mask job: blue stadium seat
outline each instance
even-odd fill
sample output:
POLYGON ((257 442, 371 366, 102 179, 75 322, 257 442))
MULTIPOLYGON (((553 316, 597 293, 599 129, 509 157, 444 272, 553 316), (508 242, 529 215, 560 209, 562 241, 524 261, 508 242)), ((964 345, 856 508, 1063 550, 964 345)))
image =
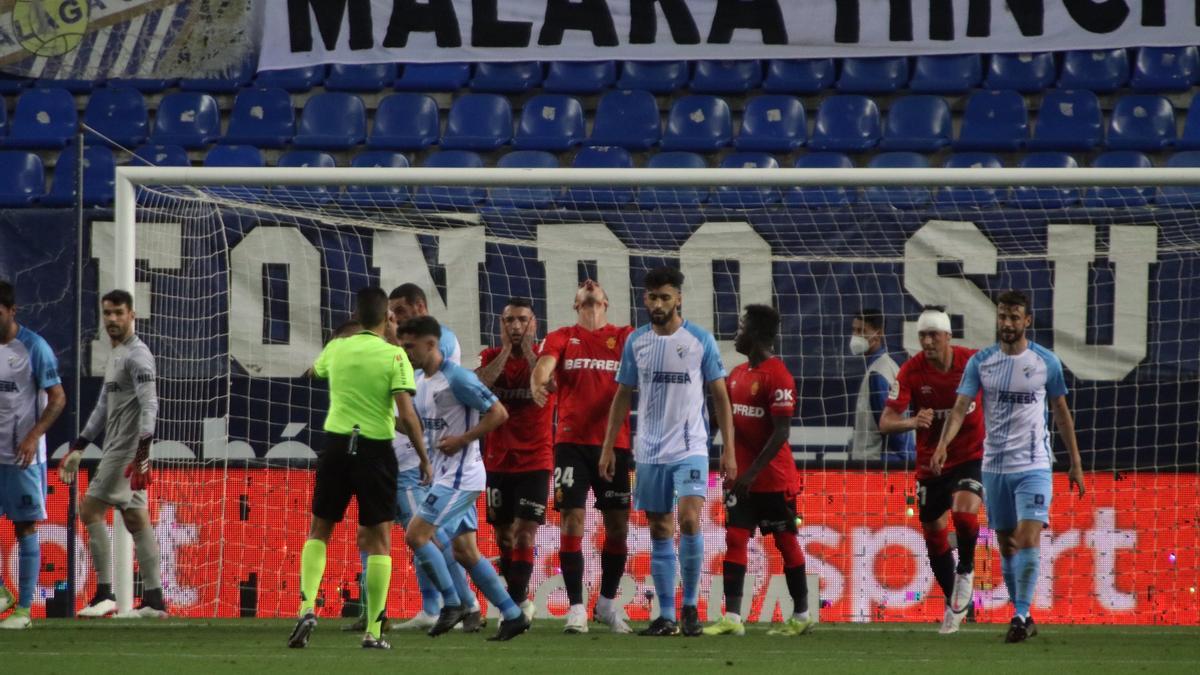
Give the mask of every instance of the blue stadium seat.
MULTIPOLYGON (((914 208, 930 204, 931 198, 930 190, 924 187, 902 186, 891 187, 873 186, 864 190, 863 201, 870 204, 891 206, 899 208, 914 208)), ((898 151, 896 152, 882 152, 873 157, 869 163, 867 168, 881 168, 886 169, 929 168, 929 162, 925 155, 916 152, 898 151)))
MULTIPOLYGON (((721 186, 716 189, 714 203, 728 208, 741 209, 761 208, 771 204, 780 203, 781 197, 780 189, 775 187, 731 186, 721 186)), ((764 152, 735 152, 723 157, 719 168, 728 169, 751 168, 776 169, 780 166, 774 157, 764 152)))
POLYGON ((228 130, 220 142, 234 145, 247 144, 263 148, 281 148, 290 143, 295 133, 295 113, 290 95, 281 88, 266 89, 247 89, 238 94, 229 117, 228 130))
MULTIPOLYGON (((286 186, 272 188, 271 192, 279 199, 289 204, 318 206, 330 203, 338 190, 336 186, 322 186, 286 186)), ((328 153, 316 150, 293 150, 280 154, 276 166, 294 168, 332 168, 336 166, 334 158, 328 153)))
MULTIPOLYGON (((1042 209, 1057 209, 1070 207, 1078 203, 1080 195, 1079 189, 1075 187, 1031 187, 1019 186, 1012 189, 1008 204, 1019 208, 1042 209)), ((1077 168, 1078 164, 1072 155, 1063 152, 1031 152, 1023 156, 1019 163, 1019 168, 1077 168)))
POLYGON ((909 87, 913 92, 939 94, 958 94, 965 93, 978 86, 982 77, 982 58, 979 53, 950 55, 925 55, 917 57, 909 87))
MULTIPOLYGON (((413 195, 413 203, 420 208, 455 211, 474 208, 486 199, 486 190, 481 187, 443 186, 427 186, 418 189, 413 195)), ((463 150, 443 150, 430 153, 425 159, 424 166, 436 168, 483 168, 483 160, 476 152, 463 150)))
POLYGON ((1098 98, 1093 92, 1085 90, 1051 90, 1045 94, 1037 118, 1037 123, 1032 137, 1027 144, 1029 149, 1037 150, 1090 151, 1103 141, 1103 120, 1098 98))
MULTIPOLYGON (((635 189, 628 186, 578 186, 569 188, 563 201, 563 205, 581 207, 620 207, 634 203, 635 189)), ((629 152, 623 148, 616 146, 586 147, 577 153, 572 163, 572 168, 633 168, 633 161, 629 152)))
POLYGON ((152 144, 171 145, 179 145, 188 149, 201 149, 220 136, 220 110, 214 98, 208 94, 193 92, 180 92, 164 95, 159 103, 150 140, 152 144))
POLYGON ((1028 138, 1028 117, 1023 97, 1014 90, 988 90, 974 93, 969 97, 963 114, 959 138, 953 145, 958 150, 1013 151, 1022 147, 1028 138))
POLYGON ((950 144, 952 132, 952 120, 949 105, 941 96, 927 95, 914 95, 895 99, 889 111, 879 148, 888 151, 903 151, 934 152, 950 144))
POLYGON ((494 94, 467 94, 457 98, 453 103, 448 115, 447 127, 441 142, 442 148, 481 151, 496 150, 512 141, 513 125, 511 108, 507 97, 494 94))
POLYGON ((585 135, 585 125, 583 109, 577 98, 559 94, 542 94, 525 101, 513 145, 517 150, 532 150, 565 151, 582 143, 585 135))
POLYGON ((66 89, 32 89, 20 94, 12 117, 9 136, 5 140, 5 146, 12 148, 63 148, 75 135, 78 120, 74 98, 66 89))
POLYGON ((332 150, 345 150, 362 143, 366 135, 366 112, 363 100, 353 93, 327 92, 314 95, 308 99, 303 109, 293 144, 297 148, 332 150))
POLYGON ((440 134, 440 121, 438 104, 430 95, 404 92, 390 95, 380 101, 374 116, 374 124, 367 142, 367 147, 380 150, 405 151, 423 150, 438 142, 440 134))
MULTIPOLYGON (((335 198, 341 204, 367 208, 386 208, 407 204, 410 200, 410 189, 406 186, 393 184, 376 186, 354 185, 347 185, 344 191, 335 198)), ((373 150, 358 154, 351 161, 351 167, 364 168, 382 167, 387 168, 408 168, 409 162, 403 154, 385 150, 373 150)))
POLYGON ((616 61, 586 62, 559 61, 550 63, 543 88, 546 92, 572 94, 597 94, 611 87, 616 78, 617 70, 616 61))
POLYGON ((811 149, 820 151, 863 152, 876 146, 881 136, 881 124, 878 106, 872 99, 856 95, 832 95, 823 99, 818 110, 812 138, 808 144, 811 149))
POLYGON ((129 163, 130 166, 190 166, 191 163, 186 149, 178 145, 147 144, 140 147, 135 151, 129 163))
POLYGON ((742 114, 741 127, 738 135, 734 140, 734 146, 740 151, 791 152, 804 145, 807 139, 806 119, 803 106, 799 99, 786 95, 764 95, 749 99, 742 114))
POLYGON ((225 76, 194 78, 183 78, 179 80, 179 88, 183 91, 195 91, 209 93, 233 93, 250 84, 255 74, 254 66, 250 61, 246 60, 237 65, 225 76))
POLYGON ((90 95, 83 117, 83 123, 95 131, 85 131, 85 142, 94 143, 113 143, 127 147, 135 147, 145 142, 148 132, 148 115, 145 102, 141 93, 131 88, 99 88, 90 95), (106 137, 108 141, 102 140, 101 136, 106 137))
POLYGON ((0 94, 19 93, 33 85, 34 79, 17 76, 6 73, 0 73, 0 94))
MULTIPOLYGON (((638 203, 641 208, 673 208, 698 206, 709 201, 709 190, 705 188, 677 187, 644 187, 639 190, 638 203)), ((647 164, 647 168, 676 169, 698 169, 707 168, 707 163, 702 156, 694 153, 681 151, 668 151, 658 153, 652 156, 647 164)))
POLYGON ((667 94, 682 88, 689 79, 688 63, 684 61, 623 61, 617 85, 620 89, 642 90, 657 94, 667 94))
POLYGON ((658 144, 662 133, 660 118, 656 100, 650 92, 639 90, 609 91, 601 97, 594 114, 594 124, 588 143, 596 146, 612 145, 635 151, 646 150, 658 144))
POLYGON ((397 65, 393 63, 359 64, 335 64, 330 65, 328 74, 324 81, 324 86, 327 91, 362 92, 376 92, 393 85, 398 75, 397 65))
POLYGON ((904 57, 850 57, 842 60, 842 70, 837 82, 837 90, 844 94, 867 93, 890 93, 904 88, 909 80, 908 60, 904 57))
POLYGON ((88 94, 103 84, 103 80, 46 78, 36 80, 32 86, 36 88, 54 88, 63 89, 73 94, 79 95, 88 94))
MULTIPOLYGON (((1155 198, 1155 203, 1164 206, 1170 206, 1185 207, 1194 209, 1200 206, 1200 186, 1165 186, 1160 188, 1155 198)), ((1200 151, 1193 150, 1173 154, 1168 160, 1166 166, 1172 168, 1193 168, 1200 167, 1200 151)))
POLYGON ((836 72, 833 59, 774 59, 768 62, 763 87, 764 92, 805 95, 814 94, 830 88, 834 84, 836 72))
POLYGON ((692 92, 700 94, 743 94, 748 91, 759 88, 762 82, 762 64, 757 60, 700 60, 695 63, 690 86, 692 92))
POLYGON ((1063 56, 1063 63, 1058 85, 1062 89, 1088 89, 1098 93, 1109 93, 1125 85, 1129 79, 1129 65, 1127 53, 1124 48, 1101 50, 1078 50, 1066 52, 1063 56))
POLYGON ((525 92, 540 86, 543 80, 543 68, 540 62, 484 63, 477 64, 470 85, 471 90, 477 92, 512 94, 525 92))
POLYGON ((1194 45, 1183 47, 1141 47, 1134 64, 1130 85, 1135 91, 1160 92, 1188 91, 1200 77, 1200 50, 1194 45))
MULTIPOLYGON (((115 162, 111 149, 103 146, 85 146, 83 161, 83 194, 82 201, 84 206, 107 206, 112 204, 114 195, 115 173, 115 162)), ((49 193, 42 199, 42 203, 48 206, 70 206, 75 204, 78 198, 76 171, 78 163, 77 148, 68 148, 59 154, 55 168, 52 187, 49 193)))
POLYGON ((1160 151, 1174 144, 1176 139, 1176 130, 1174 110, 1168 99, 1162 96, 1146 95, 1128 95, 1118 100, 1111 113, 1108 130, 1107 147, 1113 150, 1129 150, 1160 151))
POLYGON ((471 79, 471 63, 430 63, 428 64, 407 64, 395 84, 395 89, 399 91, 438 92, 444 91, 453 92, 462 89, 471 79))
MULTIPOLYGON (((809 208, 825 208, 848 205, 857 202, 857 192, 852 188, 825 186, 791 187, 783 196, 784 204, 809 208)), ((846 169, 853 168, 853 163, 846 155, 839 152, 817 152, 803 155, 796 159, 794 167, 804 169, 846 169)))
POLYGON ((1010 89, 1023 93, 1035 93, 1052 86, 1057 76, 1054 56, 1051 52, 1019 53, 992 54, 984 84, 987 88, 998 90, 1010 89))
MULTIPOLYGON (((513 209, 537 209, 551 207, 560 192, 560 188, 539 186, 532 187, 496 187, 491 189, 488 201, 493 207, 513 209)), ((500 168, 530 168, 559 169, 558 158, 549 152, 538 150, 516 150, 502 156, 496 165, 500 168)))
MULTIPOLYGON (((963 207, 994 207, 1001 201, 996 188, 986 187, 946 186, 937 191, 935 198, 936 204, 963 207)), ((996 156, 989 153, 975 152, 966 152, 950 156, 944 163, 945 168, 963 169, 968 168, 1001 168, 1002 164, 996 156)))
POLYGON ((282 69, 262 71, 258 72, 255 79, 255 83, 258 87, 267 88, 279 88, 292 93, 306 92, 324 82, 328 66, 321 64, 313 65, 282 69))
POLYGON ((159 93, 169 88, 177 86, 179 82, 179 78, 112 78, 107 81, 107 87, 121 88, 131 88, 136 89, 144 94, 159 93))
POLYGON ((714 96, 702 95, 691 95, 677 99, 671 108, 662 141, 662 148, 669 151, 676 150, 700 152, 713 152, 730 144, 732 137, 732 116, 728 105, 725 100, 714 96))
POLYGON ((1179 138, 1176 142, 1176 148, 1184 150, 1196 150, 1200 149, 1200 93, 1192 98, 1184 121, 1183 130, 1179 138))
MULTIPOLYGON (((1151 187, 1140 188, 1136 187, 1104 187, 1087 189, 1082 203, 1086 207, 1134 207, 1147 205, 1155 194, 1155 188, 1151 187)), ((1115 150, 1102 153, 1093 160, 1092 167, 1097 168, 1149 168, 1153 166, 1149 158, 1141 152, 1133 150, 1115 150)))
POLYGON ((267 165, 262 152, 259 148, 251 145, 217 145, 207 152, 203 163, 204 167, 263 167, 267 165))
POLYGON ((15 207, 28 206, 42 197, 45 192, 45 180, 43 163, 39 155, 25 151, 6 151, 0 151, 0 207, 15 207))

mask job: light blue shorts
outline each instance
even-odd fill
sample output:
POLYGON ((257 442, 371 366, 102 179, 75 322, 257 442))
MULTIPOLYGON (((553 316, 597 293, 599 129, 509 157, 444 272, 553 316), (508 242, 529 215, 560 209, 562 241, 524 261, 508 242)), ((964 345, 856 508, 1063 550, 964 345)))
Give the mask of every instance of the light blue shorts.
POLYGON ((995 473, 984 471, 982 475, 989 526, 996 531, 1013 531, 1020 520, 1034 520, 1049 525, 1049 514, 1052 498, 1052 472, 1043 468, 1017 473, 995 473))
POLYGON ((692 456, 676 462, 664 464, 636 464, 636 482, 634 490, 635 509, 653 513, 672 513, 677 498, 690 496, 707 497, 708 459, 703 456, 692 456))
POLYGON ((429 490, 419 507, 416 515, 446 532, 452 538, 464 532, 474 531, 478 530, 478 515, 476 505, 477 500, 482 491, 478 490, 461 490, 442 485, 434 485, 429 490))
POLYGON ((411 520, 416 514, 419 506, 425 499, 429 490, 429 486, 422 485, 419 467, 398 472, 396 499, 397 503, 397 517, 396 522, 406 527, 411 520))
POLYGON ((0 464, 0 516, 6 516, 11 522, 29 522, 42 521, 48 519, 45 507, 47 484, 46 463, 38 463, 23 468, 16 465, 0 464))

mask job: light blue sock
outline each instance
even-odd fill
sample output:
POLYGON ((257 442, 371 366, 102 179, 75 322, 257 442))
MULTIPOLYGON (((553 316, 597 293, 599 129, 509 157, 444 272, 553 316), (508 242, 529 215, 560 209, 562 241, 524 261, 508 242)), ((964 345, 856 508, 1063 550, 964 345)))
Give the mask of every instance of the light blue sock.
POLYGON ((701 572, 703 564, 703 535, 698 533, 691 535, 682 534, 680 538, 679 559, 680 574, 682 578, 682 605, 686 607, 696 607, 698 602, 701 572))
POLYGON ((27 609, 31 608, 39 578, 41 560, 40 543, 37 531, 19 538, 18 543, 19 549, 18 606, 27 609))
POLYGON ((1016 584, 1014 570, 1014 556, 1004 556, 1002 553, 1001 562, 1002 575, 1004 579, 1010 603, 1015 606, 1016 602, 1016 584))
POLYGON ((1028 618, 1039 575, 1040 557, 1040 550, 1037 546, 1018 550, 1014 556, 1014 572, 1016 577, 1015 610, 1016 614, 1023 618, 1028 618))
POLYGON ((483 593, 489 602, 496 606, 505 620, 513 619, 520 615, 521 611, 504 586, 503 582, 488 559, 482 558, 470 569, 470 575, 475 584, 483 593))
POLYGON ((438 615, 441 605, 441 595, 433 581, 426 572, 423 566, 415 563, 414 568, 418 585, 422 599, 422 611, 430 615, 438 615))
POLYGON ((431 540, 414 551, 418 564, 422 566, 429 578, 433 580, 441 595, 445 606, 461 606, 461 601, 456 591, 441 550, 431 540))
POLYGON ((676 555, 673 539, 652 539, 651 574, 660 606, 660 615, 672 621, 676 620, 675 599, 675 577, 676 555))
POLYGON ((366 616, 366 600, 368 596, 367 585, 368 587, 366 570, 368 554, 360 550, 360 588, 361 596, 362 616, 366 616))
POLYGON ((463 604, 469 607, 478 606, 478 600, 468 581, 466 570, 454 558, 451 537, 443 530, 438 530, 437 539, 441 547, 449 574, 457 595, 463 604))

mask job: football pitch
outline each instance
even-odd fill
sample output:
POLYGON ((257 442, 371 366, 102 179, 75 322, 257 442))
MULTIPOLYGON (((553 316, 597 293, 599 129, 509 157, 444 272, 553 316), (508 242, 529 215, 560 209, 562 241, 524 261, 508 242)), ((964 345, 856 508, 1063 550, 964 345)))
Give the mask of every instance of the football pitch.
POLYGON ((0 673, 54 673, 183 675, 193 673, 337 673, 370 672, 382 667, 398 672, 438 673, 685 673, 912 673, 1089 673, 1200 673, 1200 627, 1041 626, 1041 633, 1024 644, 1003 644, 1004 625, 968 625, 956 636, 938 636, 935 624, 821 624, 809 635, 793 638, 767 637, 765 627, 751 626, 745 637, 654 638, 612 634, 594 623, 588 635, 563 635, 560 621, 537 621, 531 632, 505 644, 484 641, 495 625, 493 620, 483 634, 466 635, 456 631, 434 640, 421 633, 389 632, 392 652, 360 650, 359 635, 340 631, 341 620, 325 620, 318 627, 307 650, 290 650, 284 644, 294 622, 281 620, 173 620, 149 622, 41 620, 30 631, 0 632, 0 673))

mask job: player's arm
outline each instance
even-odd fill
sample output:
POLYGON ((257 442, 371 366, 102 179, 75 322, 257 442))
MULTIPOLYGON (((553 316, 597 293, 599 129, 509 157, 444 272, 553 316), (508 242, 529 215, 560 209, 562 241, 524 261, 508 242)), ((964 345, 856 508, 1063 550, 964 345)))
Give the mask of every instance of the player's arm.
POLYGON ((17 449, 17 461, 19 466, 28 467, 37 456, 39 441, 48 431, 65 407, 66 401, 65 392, 61 384, 56 384, 44 389, 47 396, 46 406, 39 415, 38 420, 20 443, 17 449))
POLYGON ((933 421, 933 410, 929 408, 921 409, 915 415, 910 417, 905 415, 909 408, 911 399, 911 389, 906 369, 902 366, 900 371, 892 385, 885 402, 883 411, 879 418, 879 432, 885 434, 896 434, 914 430, 929 428, 933 421))
POLYGON ((481 362, 481 366, 474 371, 484 386, 492 387, 503 372, 512 353, 512 345, 505 331, 501 331, 503 345, 500 351, 487 362, 481 362))
POLYGON ((615 444, 618 436, 630 411, 633 391, 633 386, 620 383, 610 406, 599 464, 599 472, 605 480, 611 481, 615 473, 615 444))
POLYGON ((538 406, 543 407, 547 404, 549 395, 555 390, 554 374, 558 361, 556 356, 543 354, 537 360, 532 370, 531 379, 531 390, 533 399, 538 406))
POLYGON ((407 436, 419 458, 422 481, 429 481, 432 476, 431 466, 424 440, 424 432, 413 402, 411 392, 404 390, 394 392, 394 397, 397 413, 396 418, 397 428, 407 436))
POLYGON ((500 401, 493 399, 492 405, 481 417, 478 423, 461 435, 444 437, 438 443, 438 449, 446 454, 454 454, 471 443, 482 438, 506 422, 508 418, 508 412, 500 401))
POLYGON ((769 465, 782 449, 789 436, 791 427, 791 415, 775 415, 771 417, 773 426, 772 433, 750 466, 738 475, 733 485, 734 492, 740 495, 744 495, 764 468, 769 465))
POLYGON ((940 475, 942 467, 947 457, 949 444, 954 440, 960 430, 973 398, 960 392, 956 398, 955 403, 943 427, 942 433, 937 446, 931 458, 930 467, 934 475, 940 475))
POLYGON ((724 376, 708 382, 708 389, 713 401, 714 412, 721 434, 723 447, 720 462, 720 467, 727 480, 736 480, 738 471, 734 443, 734 431, 732 409, 724 376))
POLYGON ((1084 496, 1085 492, 1081 457, 1075 432, 1073 417, 1067 402, 1065 395, 1052 399, 1051 405, 1055 422, 1060 436, 1066 445, 1070 456, 1069 483, 1077 488, 1080 497, 1084 496))
POLYGON ((129 373, 134 383, 135 396, 139 407, 139 440, 134 459, 125 469, 125 475, 131 479, 131 488, 136 491, 147 488, 152 482, 150 466, 150 448, 156 424, 159 405, 156 386, 156 372, 152 355, 146 349, 133 353, 126 362, 129 373))
POLYGON ((107 419, 107 396, 102 385, 97 402, 83 428, 71 445, 69 452, 61 461, 58 469, 60 480, 66 484, 74 483, 82 457, 83 452, 89 444, 103 432, 107 419))

